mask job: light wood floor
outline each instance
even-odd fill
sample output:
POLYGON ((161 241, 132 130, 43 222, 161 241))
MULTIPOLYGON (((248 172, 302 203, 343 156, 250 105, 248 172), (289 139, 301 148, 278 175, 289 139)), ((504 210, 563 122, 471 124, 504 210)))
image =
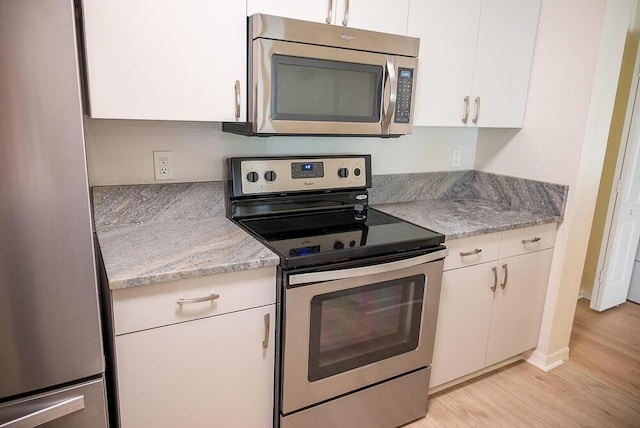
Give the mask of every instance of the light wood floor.
POLYGON ((640 305, 629 302, 600 314, 589 309, 587 300, 581 299, 578 304, 570 345, 570 360, 547 374, 525 362, 518 362, 492 373, 430 396, 427 417, 406 426, 404 428, 454 427, 640 427, 640 305))

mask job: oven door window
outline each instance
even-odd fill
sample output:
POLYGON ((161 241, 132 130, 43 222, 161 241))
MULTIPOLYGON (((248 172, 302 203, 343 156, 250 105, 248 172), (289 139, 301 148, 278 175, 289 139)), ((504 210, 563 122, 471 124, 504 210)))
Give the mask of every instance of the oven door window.
POLYGON ((347 122, 367 122, 376 123, 380 121, 383 71, 383 66, 277 55, 272 55, 272 96, 271 115, 274 120, 347 122))
POLYGON ((410 277, 373 284, 312 297, 311 307, 308 381, 314 381, 414 350, 418 347, 425 282, 425 275, 418 275, 410 277))

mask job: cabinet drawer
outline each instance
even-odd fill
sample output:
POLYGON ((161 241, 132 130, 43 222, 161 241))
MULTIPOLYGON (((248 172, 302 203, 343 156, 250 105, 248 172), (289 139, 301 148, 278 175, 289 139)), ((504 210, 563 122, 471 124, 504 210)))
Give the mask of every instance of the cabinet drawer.
POLYGON ((536 251, 553 247, 555 242, 555 235, 557 226, 556 222, 524 228, 511 230, 502 232, 502 239, 500 247, 500 258, 504 258, 536 251))
POLYGON ((466 238, 456 239, 450 241, 446 241, 445 244, 449 251, 449 255, 445 258, 444 267, 445 271, 466 266, 469 266, 494 260, 497 260, 500 252, 500 233, 489 234, 474 236, 466 238))
POLYGON ((132 332, 236 311, 275 303, 276 288, 275 267, 260 268, 203 277, 112 291, 113 315, 115 336, 132 332), (219 295, 217 299, 200 302, 178 304, 179 299, 196 299, 213 295, 219 295))

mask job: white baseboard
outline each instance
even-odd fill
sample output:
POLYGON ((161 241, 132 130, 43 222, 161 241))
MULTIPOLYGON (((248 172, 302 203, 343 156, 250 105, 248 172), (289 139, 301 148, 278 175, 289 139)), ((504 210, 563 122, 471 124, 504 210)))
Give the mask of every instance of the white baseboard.
POLYGON ((568 347, 559 351, 549 355, 546 355, 537 350, 523 355, 525 360, 525 361, 543 371, 548 372, 561 365, 569 359, 569 349, 568 347))

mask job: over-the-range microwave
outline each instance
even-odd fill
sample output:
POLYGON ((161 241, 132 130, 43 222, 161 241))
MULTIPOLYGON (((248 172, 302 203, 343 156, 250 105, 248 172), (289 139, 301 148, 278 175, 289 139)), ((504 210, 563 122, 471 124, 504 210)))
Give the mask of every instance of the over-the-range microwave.
POLYGON ((247 122, 224 122, 223 131, 249 135, 347 135, 392 137, 412 133, 413 109, 418 59, 419 39, 400 35, 388 34, 260 14, 255 14, 248 18, 247 122))

